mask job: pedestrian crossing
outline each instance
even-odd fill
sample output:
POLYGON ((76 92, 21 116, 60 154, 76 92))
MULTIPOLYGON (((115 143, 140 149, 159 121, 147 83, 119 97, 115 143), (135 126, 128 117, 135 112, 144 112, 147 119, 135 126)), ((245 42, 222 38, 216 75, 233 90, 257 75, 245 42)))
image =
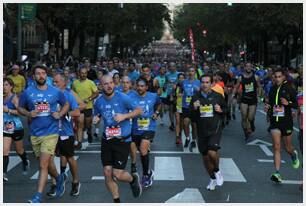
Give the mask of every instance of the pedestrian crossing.
MULTIPOLYGON (((184 181, 187 174, 186 173, 183 168, 183 163, 182 158, 184 157, 178 156, 155 156, 152 162, 152 168, 154 168, 154 180, 159 181, 184 181)), ((247 182, 247 181, 236 164, 232 158, 220 158, 220 170, 222 171, 225 181, 232 182, 247 182)), ((18 156, 10 156, 10 161, 8 167, 8 172, 10 172, 22 162, 18 156)), ((105 179, 104 176, 100 176, 102 171, 97 169, 98 174, 89 177, 92 181, 103 180, 105 179)), ((39 175, 39 171, 37 166, 37 169, 33 175, 29 176, 29 180, 34 180, 38 179, 39 175)), ((54 159, 57 171, 60 172, 60 157, 55 157, 54 159)), ((81 156, 75 156, 75 158, 78 162, 78 166, 79 165, 83 164, 81 156)), ((204 174, 205 172, 202 167, 199 168, 204 174)), ((87 178, 83 176, 85 174, 79 174, 80 177, 87 178)), ((69 165, 67 165, 67 171, 69 171, 69 165)), ((162 150, 160 154, 163 154, 162 150)), ((34 168, 30 169, 33 171, 34 168)), ((155 154, 159 152, 156 151, 155 154)), ((47 177, 50 179, 50 176, 47 177)))

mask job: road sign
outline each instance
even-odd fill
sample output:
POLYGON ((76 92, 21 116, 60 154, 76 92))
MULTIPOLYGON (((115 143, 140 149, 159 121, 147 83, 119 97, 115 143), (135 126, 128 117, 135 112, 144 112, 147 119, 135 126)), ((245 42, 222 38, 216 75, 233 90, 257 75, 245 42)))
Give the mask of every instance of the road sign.
POLYGON ((28 4, 21 4, 21 20, 26 20, 31 21, 35 18, 36 14, 37 6, 36 4, 32 4, 26 3, 28 4))

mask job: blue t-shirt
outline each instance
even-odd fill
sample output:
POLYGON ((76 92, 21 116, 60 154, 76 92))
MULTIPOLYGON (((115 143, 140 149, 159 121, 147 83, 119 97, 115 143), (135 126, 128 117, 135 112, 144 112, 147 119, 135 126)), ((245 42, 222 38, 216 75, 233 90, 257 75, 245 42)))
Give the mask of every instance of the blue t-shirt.
POLYGON ((115 88, 115 92, 116 91, 122 92, 123 90, 123 86, 121 85, 117 86, 115 86, 114 90, 115 88))
POLYGON ((131 140, 130 133, 131 135, 131 125, 128 118, 118 124, 114 119, 114 117, 117 113, 121 114, 125 114, 130 112, 129 111, 133 110, 137 107, 129 96, 123 93, 116 91, 115 91, 114 95, 111 99, 107 99, 104 94, 98 98, 94 105, 94 116, 98 115, 103 118, 104 126, 103 130, 104 136, 103 134, 103 138, 106 138, 112 136, 116 138, 117 137, 121 138, 122 137, 128 137, 125 142, 130 142, 131 140))
MULTIPOLYGON (((16 115, 5 113, 7 112, 3 112, 3 132, 8 134, 12 134, 13 133, 17 130, 22 130, 23 128, 23 126, 20 117, 16 115)), ((8 107, 8 109, 15 110, 16 110, 16 108, 14 104, 12 102, 13 97, 14 99, 15 94, 13 94, 8 100, 3 102, 3 105, 8 107)))
POLYGON ((173 89, 173 85, 177 83, 178 77, 178 73, 176 70, 175 72, 171 73, 173 72, 167 72, 166 77, 167 81, 166 79, 167 89, 167 95, 168 95, 172 94, 174 90, 173 89))
MULTIPOLYGON (((74 134, 72 120, 71 116, 68 115, 68 113, 60 119, 59 124, 59 135, 62 136, 73 136, 74 134)), ((70 106, 70 111, 72 111, 79 108, 78 104, 75 98, 71 92, 71 90, 67 89, 63 92, 70 106)))
POLYGON ((141 116, 134 118, 133 117, 132 129, 132 133, 136 135, 140 135, 144 133, 146 131, 155 131, 156 127, 156 120, 151 119, 153 114, 154 114, 156 106, 160 103, 160 99, 156 93, 147 92, 145 96, 141 96, 137 93, 136 93, 132 96, 132 100, 134 104, 138 105, 142 108, 143 112, 141 116))
POLYGON ((185 108, 189 108, 189 106, 192 96, 198 91, 199 91, 201 83, 200 82, 198 79, 191 81, 187 79, 182 82, 183 93, 183 97, 182 102, 183 102, 182 107, 185 108))
POLYGON ((45 136, 50 135, 59 134, 59 121, 52 117, 52 113, 57 111, 58 104, 64 106, 66 102, 65 94, 58 89, 52 86, 48 86, 46 90, 41 90, 36 87, 32 86, 24 91, 21 96, 19 102, 19 107, 26 108, 28 111, 39 110, 38 116, 32 119, 30 126, 30 132, 32 136, 45 136))

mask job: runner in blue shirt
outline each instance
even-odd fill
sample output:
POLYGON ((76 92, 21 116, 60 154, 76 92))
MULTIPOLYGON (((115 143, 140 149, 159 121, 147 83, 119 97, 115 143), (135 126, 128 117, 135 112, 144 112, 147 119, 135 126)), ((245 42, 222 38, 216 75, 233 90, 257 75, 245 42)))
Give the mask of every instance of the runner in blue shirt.
MULTIPOLYGON (((75 140, 72 122, 72 117, 80 117, 80 112, 79 107, 77 101, 72 92, 73 91, 67 88, 68 78, 61 74, 56 74, 54 77, 54 85, 61 90, 64 94, 69 104, 70 108, 68 113, 59 120, 60 122, 59 135, 59 139, 57 143, 56 155, 60 156, 60 166, 61 164, 60 170, 61 174, 65 173, 67 162, 68 162, 72 176, 73 180, 72 181, 72 187, 70 195, 74 196, 78 196, 79 194, 81 184, 78 177, 77 172, 77 162, 74 157, 74 138, 75 140)), ((46 194, 49 196, 56 196, 56 183, 54 179, 52 179, 53 184, 52 184, 48 193, 46 194)), ((53 157, 51 162, 50 160, 50 167, 56 170, 53 157)))
POLYGON ((174 131, 174 121, 175 105, 174 96, 176 95, 174 94, 176 83, 177 85, 178 74, 179 74, 176 70, 176 66, 174 62, 171 62, 169 66, 169 71, 166 75, 167 101, 166 103, 169 107, 169 117, 171 124, 169 128, 172 131, 174 131))
POLYGON ((18 104, 19 99, 17 95, 13 93, 14 83, 10 78, 4 78, 3 81, 3 178, 4 182, 8 182, 7 170, 9 163, 9 154, 13 141, 15 144, 15 148, 17 153, 22 161, 23 175, 26 175, 30 165, 30 163, 27 157, 27 154, 24 148, 23 142, 24 130, 19 114, 17 110, 18 104))
POLYGON ((200 86, 201 84, 199 80, 195 78, 195 69, 191 67, 188 71, 188 79, 185 79, 182 83, 183 96, 182 101, 182 109, 181 118, 183 119, 184 125, 184 131, 186 138, 184 145, 185 148, 189 147, 190 150, 196 146, 195 139, 196 132, 196 128, 194 124, 192 124, 192 141, 190 144, 190 133, 191 115, 189 104, 193 95, 200 90, 200 86))
POLYGON ((109 191, 111 192, 114 202, 120 202, 118 185, 114 179, 114 176, 118 181, 129 182, 133 193, 134 197, 140 197, 142 190, 139 180, 138 174, 131 174, 124 170, 126 166, 130 149, 131 135, 131 125, 129 119, 137 116, 141 114, 141 109, 139 108, 133 103, 131 98, 125 94, 114 90, 115 86, 111 75, 104 75, 101 79, 101 84, 103 88, 103 95, 97 99, 94 105, 94 115, 93 124, 97 124, 102 117, 104 127, 103 130, 103 135, 101 147, 101 156, 106 185, 109 191), (128 111, 132 110, 132 112, 128 111))
MULTIPOLYGON (((32 146, 35 154, 39 159, 40 165, 40 173, 37 193, 28 201, 32 203, 37 203, 41 202, 42 194, 47 182, 48 174, 48 168, 51 156, 54 155, 55 148, 58 140, 59 130, 59 119, 66 114, 69 108, 69 104, 64 95, 59 89, 46 84, 47 76, 47 67, 40 65, 34 66, 34 75, 37 86, 33 86, 26 89, 22 94, 20 98, 18 110, 21 114, 31 118, 30 130, 32 146), (61 110, 57 112, 57 107, 58 103, 62 106, 61 110)), ((50 174, 57 180, 56 196, 62 196, 65 190, 64 183, 64 175, 58 175, 56 170, 52 172, 50 169, 50 174)))
POLYGON ((139 78, 136 82, 137 94, 131 96, 133 102, 141 107, 143 112, 142 115, 133 119, 132 130, 132 141, 136 146, 131 148, 131 156, 135 158, 131 158, 132 162, 131 168, 133 173, 137 172, 136 165, 136 148, 140 151, 142 166, 143 170, 143 174, 141 183, 143 187, 148 187, 152 185, 153 181, 154 171, 149 169, 149 155, 148 151, 151 143, 155 135, 156 125, 156 120, 159 114, 161 107, 161 101, 156 93, 147 92, 148 88, 148 84, 147 80, 143 78, 139 78))
POLYGON ((162 125, 164 125, 163 118, 164 111, 164 107, 167 102, 167 98, 166 83, 166 69, 165 65, 161 65, 161 66, 159 69, 159 74, 155 77, 153 82, 154 86, 154 87, 158 88, 157 90, 157 94, 158 94, 160 98, 162 103, 161 102, 160 119, 161 120, 160 123, 162 125))

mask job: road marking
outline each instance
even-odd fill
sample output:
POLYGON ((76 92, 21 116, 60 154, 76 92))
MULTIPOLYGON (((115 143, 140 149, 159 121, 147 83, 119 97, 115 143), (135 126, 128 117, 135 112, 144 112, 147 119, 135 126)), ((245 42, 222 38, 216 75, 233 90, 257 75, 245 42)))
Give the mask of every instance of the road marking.
POLYGON ((166 203, 205 203, 205 201, 202 195, 198 189, 194 188, 185 188, 187 189, 183 189, 185 190, 181 192, 172 197, 165 202, 166 203))
MULTIPOLYGON (((150 151, 151 154, 197 154, 194 152, 192 153, 188 151, 189 152, 179 151, 150 151)), ((99 150, 93 150, 87 151, 81 150, 77 150, 76 149, 75 154, 83 154, 81 153, 90 154, 99 154, 102 152, 99 150)), ((10 154, 16 154, 16 151, 11 151, 10 154)), ((32 153, 34 152, 29 150, 25 152, 32 154, 30 153, 32 153)))
MULTIPOLYGON (((60 173, 60 159, 59 157, 55 157, 54 160, 56 167, 58 173, 60 173)), ((31 177, 32 181, 34 179, 38 179, 39 175, 39 171, 38 171, 31 177)), ((69 164, 67 164, 67 167, 66 172, 69 171, 69 164)), ((73 157, 77 160, 79 157, 80 156, 75 156, 73 157)), ((48 179, 51 179, 50 176, 51 175, 48 175, 48 179)))
POLYGON ((106 178, 103 176, 92 176, 91 180, 104 180, 106 178))
POLYGON ((220 158, 220 170, 223 176, 224 180, 224 181, 235 182, 247 182, 243 175, 235 163, 232 158, 220 158))
POLYGON ((246 144, 248 145, 263 145, 272 146, 272 144, 268 142, 258 139, 256 139, 248 143, 246 144))
POLYGON ((180 157, 155 157, 155 162, 154 169, 155 173, 154 180, 184 180, 184 176, 182 164, 181 159, 180 157))
POLYGON ((282 180, 282 184, 302 184, 303 181, 301 180, 282 180))
MULTIPOLYGON (((263 162, 270 163, 274 163, 274 160, 268 159, 257 159, 258 162, 263 162)), ((285 161, 283 160, 281 160, 281 163, 285 163, 285 161)))
POLYGON ((9 156, 9 162, 8 166, 7 171, 8 172, 15 167, 21 162, 21 160, 19 156, 9 156))
MULTIPOLYGON (((256 110, 265 115, 267 115, 265 114, 267 113, 262 110, 256 110)), ((294 130, 298 132, 299 132, 299 129, 295 127, 293 127, 294 130)))
POLYGON ((273 156, 273 154, 266 145, 259 145, 259 146, 267 156, 273 156))

